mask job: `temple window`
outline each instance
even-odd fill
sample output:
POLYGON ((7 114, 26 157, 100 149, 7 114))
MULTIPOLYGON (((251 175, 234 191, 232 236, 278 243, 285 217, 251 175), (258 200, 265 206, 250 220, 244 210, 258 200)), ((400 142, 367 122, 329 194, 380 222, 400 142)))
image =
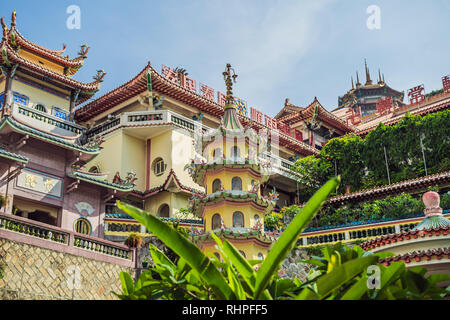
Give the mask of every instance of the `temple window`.
POLYGON ((100 173, 100 171, 98 165, 94 165, 96 166, 91 167, 89 170, 90 173, 100 173))
POLYGON ((264 260, 264 257, 262 253, 260 253, 262 252, 258 253, 258 259, 260 260, 264 260))
POLYGON ((241 250, 239 250, 239 252, 245 259, 246 257, 245 253, 241 250))
POLYGON ((212 188, 212 193, 216 192, 220 190, 221 182, 221 180, 220 179, 216 179, 213 181, 212 188))
POLYGON ((13 95, 13 102, 26 106, 28 105, 29 99, 27 96, 14 92, 13 95))
POLYGON ((237 211, 233 213, 233 227, 244 227, 244 216, 242 212, 237 211))
POLYGON ((233 158, 241 157, 240 156, 240 150, 238 146, 234 146, 231 148, 231 152, 230 156, 233 158))
POLYGON ((153 170, 155 174, 156 175, 158 176, 163 174, 167 167, 167 164, 165 164, 163 159, 162 158, 158 158, 154 161, 153 166, 153 170))
POLYGON ((216 160, 221 158, 222 156, 222 149, 220 148, 216 148, 215 150, 214 148, 213 155, 213 160, 216 160))
POLYGON ((220 214, 217 213, 213 215, 212 220, 212 230, 219 229, 221 225, 221 218, 220 214))
POLYGON ((168 219, 169 215, 169 206, 170 205, 164 204, 160 206, 158 212, 158 216, 161 217, 167 217, 168 219))
POLYGON ((255 214, 257 215, 254 215, 254 221, 255 225, 259 222, 261 222, 259 215, 255 214))
POLYGON ((89 235, 91 234, 91 228, 90 224, 86 219, 82 218, 81 218, 77 220, 75 224, 75 232, 82 234, 89 235))
POLYGON ((37 110, 44 113, 47 113, 47 110, 44 105, 40 104, 37 104, 33 107, 37 110))
POLYGON ((232 180, 232 190, 238 190, 242 191, 242 181, 240 177, 233 177, 232 180))

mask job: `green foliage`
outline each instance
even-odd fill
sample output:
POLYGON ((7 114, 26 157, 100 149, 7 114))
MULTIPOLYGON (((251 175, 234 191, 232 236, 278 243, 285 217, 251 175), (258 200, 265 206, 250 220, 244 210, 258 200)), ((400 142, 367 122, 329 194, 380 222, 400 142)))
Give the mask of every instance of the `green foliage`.
POLYGON ((297 160, 295 168, 302 176, 299 182, 300 203, 312 195, 324 182, 337 173, 342 176, 342 183, 337 193, 345 193, 345 186, 350 185, 352 191, 384 185, 389 183, 386 167, 385 149, 391 183, 419 177, 425 175, 425 166, 423 156, 425 156, 428 175, 450 170, 450 159, 448 155, 450 148, 450 109, 424 116, 412 116, 408 114, 399 122, 392 126, 386 126, 381 122, 376 129, 369 132, 364 140, 358 136, 350 135, 332 139, 322 148, 319 159, 312 156, 297 160), (421 141, 423 146, 422 154, 421 141))
POLYGON ((321 257, 313 257, 309 260, 303 261, 317 267, 308 277, 313 280, 309 283, 310 292, 301 292, 296 298, 310 298, 350 300, 363 299, 389 300, 404 299, 420 300, 425 299, 443 299, 448 293, 448 289, 438 288, 437 283, 450 280, 450 275, 431 275, 425 278, 426 269, 421 267, 406 268, 404 262, 395 262, 388 266, 376 265, 380 270, 379 289, 368 289, 368 276, 367 267, 375 264, 377 260, 392 255, 388 253, 381 253, 373 254, 365 252, 358 246, 351 248, 343 244, 340 243, 322 248, 321 257))
POLYGON ((284 229, 283 218, 282 213, 272 212, 270 213, 265 215, 264 220, 264 226, 269 229, 274 230, 279 230, 284 229))
MULTIPOLYGON (((389 218, 399 218, 404 216, 423 212, 425 208, 423 202, 409 194, 404 193, 394 196, 388 196, 384 199, 358 203, 354 204, 349 203, 339 207, 340 208, 335 208, 331 205, 327 205, 322 208, 318 222, 312 226, 317 227, 331 225, 337 225, 360 221, 375 220, 389 218)), ((444 194, 443 197, 447 202, 448 195, 444 194)))
POLYGON ((324 164, 318 166, 328 168, 328 176, 334 175, 336 168, 338 172, 342 177, 341 193, 345 190, 345 186, 348 185, 352 186, 353 190, 357 190, 362 186, 361 182, 364 171, 364 165, 362 155, 364 148, 364 144, 362 138, 353 134, 343 136, 343 137, 331 139, 322 149, 320 153, 320 159, 324 164))
POLYGON ((314 257, 306 262, 316 266, 309 275, 307 281, 302 283, 299 279, 281 279, 278 275, 279 266, 294 246, 300 234, 316 214, 331 192, 338 186, 340 180, 336 178, 326 183, 295 216, 293 220, 275 243, 264 261, 247 261, 242 257, 234 246, 225 239, 223 241, 212 233, 222 257, 221 262, 212 254, 207 256, 178 231, 138 208, 118 202, 118 206, 141 223, 181 257, 176 264, 155 247, 149 246, 155 267, 142 273, 134 284, 130 275, 124 272, 119 275, 122 285, 122 294, 115 294, 122 299, 233 299, 238 300, 269 299, 442 299, 446 290, 435 287, 438 282, 450 280, 450 276, 442 275, 435 275, 425 278, 423 269, 406 270, 403 263, 395 263, 388 267, 381 266, 381 288, 377 290, 370 290, 367 285, 367 267, 377 264, 377 260, 384 257, 388 254, 367 254, 357 245, 351 249, 342 244, 322 248, 322 257, 314 257), (259 269, 255 272, 255 265, 259 265, 259 269))

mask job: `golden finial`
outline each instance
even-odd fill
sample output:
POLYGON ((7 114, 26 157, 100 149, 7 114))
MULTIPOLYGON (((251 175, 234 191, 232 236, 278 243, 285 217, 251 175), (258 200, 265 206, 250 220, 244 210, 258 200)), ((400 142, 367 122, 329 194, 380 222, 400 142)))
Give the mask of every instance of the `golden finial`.
POLYGON ((226 69, 223 73, 223 74, 227 89, 226 100, 226 104, 233 104, 234 100, 233 96, 232 89, 233 82, 236 83, 236 78, 238 77, 235 73, 234 69, 232 68, 230 64, 226 64, 226 69))

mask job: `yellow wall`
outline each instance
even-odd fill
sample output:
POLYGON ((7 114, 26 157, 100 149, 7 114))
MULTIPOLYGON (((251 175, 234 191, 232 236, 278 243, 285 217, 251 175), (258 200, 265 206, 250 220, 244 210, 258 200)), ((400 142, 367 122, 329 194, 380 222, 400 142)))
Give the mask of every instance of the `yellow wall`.
POLYGON ((205 226, 205 230, 208 231, 212 229, 212 218, 214 214, 219 213, 223 219, 224 223, 227 228, 233 226, 233 221, 232 217, 234 212, 239 211, 243 213, 244 217, 244 228, 251 228, 255 225, 255 221, 254 216, 257 215, 260 217, 260 221, 263 227, 264 223, 264 209, 259 210, 251 206, 251 202, 245 203, 234 203, 232 204, 224 202, 220 203, 213 208, 212 209, 210 205, 205 207, 203 217, 205 226))
POLYGON ((12 85, 12 91, 28 96, 29 100, 29 107, 33 107, 37 103, 41 103, 47 108, 47 112, 50 113, 52 106, 55 106, 68 111, 70 103, 69 101, 63 98, 45 91, 15 80, 13 80, 12 85))
MULTIPOLYGON (((259 260, 258 254, 261 253, 265 259, 270 248, 260 246, 253 242, 243 242, 233 241, 233 239, 226 239, 230 242, 235 246, 237 250, 243 251, 247 260, 259 260)), ((220 254, 219 250, 216 248, 216 244, 211 242, 201 244, 202 250, 204 252, 208 255, 209 252, 213 254, 216 252, 220 254)))
POLYGON ((226 190, 232 190, 232 181, 233 177, 240 177, 242 181, 242 191, 249 191, 251 188, 251 181, 254 180, 257 182, 260 182, 260 178, 255 175, 250 174, 248 169, 244 169, 241 171, 234 171, 234 172, 227 168, 224 168, 223 170, 215 172, 206 172, 205 183, 207 187, 207 193, 212 193, 212 186, 215 179, 221 179, 225 191, 226 190))
POLYGON ((116 149, 116 156, 118 156, 120 152, 122 156, 121 177, 125 177, 128 172, 135 172, 138 179, 135 182, 136 186, 135 189, 141 191, 145 191, 146 181, 145 174, 146 176, 146 145, 145 141, 136 138, 128 135, 124 133, 122 136, 122 149, 116 149))
POLYGON ((64 67, 51 61, 39 56, 37 56, 29 52, 24 50, 20 50, 19 52, 19 56, 35 64, 55 72, 60 74, 64 74, 64 67))
POLYGON ((183 129, 176 129, 172 131, 172 146, 173 146, 171 155, 172 159, 172 167, 181 183, 186 186, 200 190, 203 190, 203 188, 196 184, 184 168, 194 157, 194 153, 193 140, 192 136, 183 129))
POLYGON ((172 135, 171 130, 163 133, 151 139, 150 164, 150 189, 161 186, 165 181, 169 172, 172 167, 172 135), (163 174, 159 176, 155 174, 154 169, 154 163, 157 158, 162 158, 167 167, 163 174))
MULTIPOLYGON (((122 131, 115 131, 113 134, 105 137, 105 140, 102 145, 103 149, 101 150, 100 154, 91 160, 86 166, 88 170, 94 166, 98 166, 103 173, 108 173, 108 181, 112 182, 112 179, 117 171, 121 172, 122 162, 121 152, 122 148, 122 131)), ((121 173, 121 177, 124 175, 121 173)))

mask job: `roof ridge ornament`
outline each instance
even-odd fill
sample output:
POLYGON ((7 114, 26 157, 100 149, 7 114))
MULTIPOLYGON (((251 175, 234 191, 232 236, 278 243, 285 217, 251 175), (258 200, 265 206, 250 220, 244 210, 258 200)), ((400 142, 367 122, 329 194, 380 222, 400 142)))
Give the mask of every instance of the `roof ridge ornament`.
POLYGON ((233 84, 233 82, 236 83, 236 78, 239 76, 235 74, 235 70, 231 67, 231 64, 226 64, 226 69, 223 73, 223 74, 227 89, 226 98, 226 105, 233 105, 234 103, 234 99, 232 90, 233 84))
POLYGON ((14 9, 11 16, 11 27, 15 27, 16 25, 16 12, 14 9))

